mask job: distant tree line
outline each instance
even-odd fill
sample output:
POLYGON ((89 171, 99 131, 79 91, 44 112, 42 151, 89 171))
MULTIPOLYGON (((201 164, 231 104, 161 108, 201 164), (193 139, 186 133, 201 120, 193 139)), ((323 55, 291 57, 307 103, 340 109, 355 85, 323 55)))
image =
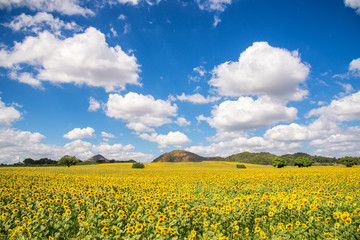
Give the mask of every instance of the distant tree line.
POLYGON ((57 164, 57 161, 56 160, 52 160, 48 158, 41 158, 37 160, 33 160, 32 158, 27 158, 23 161, 24 165, 36 165, 53 164, 57 164))
MULTIPOLYGON (((308 155, 310 154, 300 152, 292 154, 286 154, 279 156, 266 152, 253 153, 247 152, 243 152, 241 153, 235 154, 225 158, 219 158, 216 160, 223 161, 229 161, 247 163, 265 165, 272 165, 274 157, 279 157, 286 160, 288 166, 302 166, 302 164, 295 164, 296 159, 301 157, 308 160, 314 165, 328 165, 341 164, 341 158, 330 157, 316 156, 308 155)), ((353 157, 355 162, 359 162, 360 158, 358 157, 353 157)), ((308 162, 304 165, 309 165, 310 163, 308 162)))
MULTIPOLYGON (((88 164, 94 164, 99 163, 97 164, 104 163, 136 163, 136 161, 134 160, 120 161, 115 160, 111 160, 107 161, 103 159, 99 159, 94 162, 84 162, 74 156, 65 155, 57 161, 56 160, 52 160, 48 158, 43 158, 36 160, 35 160, 31 158, 27 158, 23 160, 23 164, 27 166, 36 165, 46 165, 50 164, 55 165, 65 165, 69 167, 72 165, 75 165, 79 163, 88 164)), ((19 165, 22 163, 20 162, 15 164, 13 165, 19 165)))

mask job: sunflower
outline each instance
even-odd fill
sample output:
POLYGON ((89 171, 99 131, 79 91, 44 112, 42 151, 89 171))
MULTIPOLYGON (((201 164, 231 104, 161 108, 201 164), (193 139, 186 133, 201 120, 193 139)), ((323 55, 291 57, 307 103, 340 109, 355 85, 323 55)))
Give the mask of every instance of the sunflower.
POLYGON ((143 225, 139 223, 135 226, 135 228, 137 231, 141 231, 143 229, 143 225))
POLYGON ((103 227, 101 230, 101 232, 105 234, 109 233, 109 229, 107 227, 103 227))

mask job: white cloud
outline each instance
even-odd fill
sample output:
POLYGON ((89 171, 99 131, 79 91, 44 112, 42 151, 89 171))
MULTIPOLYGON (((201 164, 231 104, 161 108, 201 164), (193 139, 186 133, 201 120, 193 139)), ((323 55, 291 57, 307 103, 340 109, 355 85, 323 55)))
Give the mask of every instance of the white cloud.
POLYGON ((126 34, 130 32, 131 30, 131 25, 129 24, 125 24, 124 27, 123 34, 126 34))
POLYGON ((204 120, 208 122, 210 126, 221 131, 237 131, 247 129, 256 129, 256 128, 269 126, 280 121, 289 122, 297 118, 297 110, 293 107, 287 107, 279 103, 273 102, 266 98, 261 98, 254 100, 249 97, 241 97, 236 101, 230 101, 230 100, 222 102, 219 106, 215 106, 213 110, 211 111, 212 117, 199 116, 197 120, 204 120))
POLYGON ((177 115, 177 106, 169 101, 165 101, 160 99, 156 100, 153 96, 149 95, 143 95, 131 92, 130 92, 123 96, 116 94, 110 94, 107 102, 105 111, 107 116, 117 119, 121 119, 128 122, 127 127, 134 130, 138 132, 149 131, 153 131, 148 127, 158 127, 165 124, 173 122, 169 117, 173 117, 177 115))
POLYGON ((191 141, 186 135, 178 131, 174 132, 170 131, 167 135, 163 135, 155 133, 152 133, 151 135, 144 133, 139 135, 140 138, 144 140, 157 143, 159 148, 166 148, 170 145, 174 146, 178 148, 182 147, 182 146, 190 143, 191 141))
POLYGON ((329 121, 338 122, 357 120, 360 120, 360 91, 358 92, 333 101, 327 106, 311 110, 307 115, 308 117, 315 116, 321 116, 325 118, 329 121))
POLYGON ((60 147, 53 145, 45 145, 40 142, 45 136, 39 133, 34 133, 27 131, 23 131, 10 128, 2 128, 0 131, 0 163, 12 163, 17 162, 29 157, 34 158, 48 157, 54 159, 59 157, 62 152, 60 147))
POLYGON ((343 83, 339 82, 335 82, 339 85, 345 90, 345 93, 340 93, 339 96, 342 97, 349 94, 350 93, 354 91, 354 89, 351 84, 343 83))
POLYGON ((271 152, 275 154, 280 154, 292 152, 302 146, 300 143, 292 143, 288 144, 284 143, 281 143, 260 137, 255 137, 249 138, 242 136, 228 141, 222 141, 217 143, 213 143, 207 146, 192 146, 184 150, 196 153, 200 155, 209 156, 217 156, 226 157, 236 153, 248 151, 251 152, 271 152))
POLYGON ((198 5, 201 10, 211 11, 215 11, 222 12, 226 9, 227 5, 229 5, 231 4, 231 0, 196 0, 196 1, 198 5))
POLYGON ((186 120, 185 118, 181 117, 179 117, 175 122, 177 125, 182 126, 186 126, 191 124, 191 122, 186 120))
POLYGON ((1 101, 1 97, 0 100, 0 125, 5 125, 9 126, 15 121, 20 119, 21 117, 21 113, 12 106, 6 106, 4 102, 1 101))
POLYGON ((291 123, 290 125, 279 125, 272 128, 266 131, 264 135, 265 138, 272 139, 278 141, 304 141, 310 139, 312 134, 309 130, 307 126, 300 125, 295 123, 291 123))
POLYGON ((218 130, 215 136, 207 137, 206 140, 210 142, 218 142, 227 141, 241 137, 245 138, 249 137, 249 135, 243 131, 230 131, 218 130))
POLYGON ((123 4, 127 4, 128 3, 132 5, 136 5, 141 1, 137 0, 117 0, 118 3, 123 4))
POLYGON ((118 35, 116 31, 112 26, 110 30, 112 33, 113 37, 117 37, 118 35))
POLYGON ((221 21, 220 17, 216 15, 214 17, 214 21, 213 26, 216 27, 221 21))
POLYGON ((31 73, 23 72, 25 73, 19 73, 15 70, 12 70, 9 75, 11 79, 17 80, 20 82, 28 84, 35 88, 41 89, 45 89, 41 86, 41 81, 37 79, 35 79, 31 73))
POLYGON ((129 144, 125 146, 121 145, 123 144, 118 144, 110 145, 107 143, 101 143, 98 145, 93 147, 92 149, 97 152, 101 152, 103 153, 105 152, 109 154, 115 154, 118 152, 130 151, 135 149, 135 147, 133 145, 129 144))
POLYGON ((344 0, 345 5, 354 9, 355 11, 356 9, 357 14, 360 14, 360 0, 344 0))
POLYGON ((125 20, 126 18, 127 17, 123 14, 120 14, 118 18, 120 20, 125 20))
POLYGON ((194 68, 193 67, 193 71, 197 72, 197 73, 202 77, 207 73, 204 67, 203 66, 199 66, 194 68))
MULTIPOLYGON (((78 139, 76 140, 66 144, 62 147, 63 153, 63 155, 68 155, 75 156, 80 159, 85 160, 93 156, 94 154, 95 153, 91 151, 92 144, 88 142, 78 139)), ((71 139, 76 139, 74 138, 68 138, 71 139)))
POLYGON ((60 35, 61 30, 65 29, 66 30, 73 30, 78 31, 82 28, 74 22, 66 23, 58 18, 54 18, 51 14, 44 12, 39 12, 33 16, 22 13, 22 14, 14 18, 9 24, 4 25, 8 27, 15 31, 31 31, 37 33, 45 29, 49 29, 56 34, 60 35))
POLYGON ((94 133, 95 131, 94 129, 90 127, 85 127, 87 128, 75 128, 67 133, 68 134, 64 134, 63 137, 69 139, 76 139, 89 138, 93 138, 95 137, 94 133))
POLYGON ((133 152, 134 146, 130 144, 125 146, 118 144, 109 145, 108 143, 101 143, 97 145, 93 145, 90 143, 79 139, 68 143, 63 146, 44 144, 40 142, 46 137, 38 132, 34 133, 27 131, 23 131, 10 128, 0 128, 0 163, 13 163, 24 160, 25 158, 29 158, 37 159, 46 157, 55 160, 59 159, 65 155, 72 155, 83 160, 87 159, 98 153, 110 159, 121 160, 127 160, 132 159, 143 162, 149 162, 153 159, 153 155, 139 152, 133 152))
POLYGON ((349 65, 349 70, 351 74, 355 76, 360 77, 360 58, 352 60, 350 64, 349 65))
POLYGON ((105 138, 116 138, 113 134, 109 133, 103 131, 102 133, 101 131, 101 136, 105 138))
POLYGON ((360 129, 359 125, 354 127, 350 127, 338 133, 331 135, 324 139, 317 139, 310 142, 310 146, 311 145, 318 148, 315 153, 319 155, 330 156, 336 156, 340 157, 347 156, 360 156, 359 142, 360 144, 360 129))
POLYGON ((89 100, 89 106, 88 111, 97 111, 101 106, 100 102, 99 102, 95 99, 92 97, 90 97, 89 100))
POLYGON ((94 15, 94 12, 89 9, 81 7, 78 0, 2 0, 0 3, 0 9, 8 8, 9 9, 20 7, 26 7, 34 11, 57 12, 67 15, 84 15, 82 16, 90 15, 94 15))
POLYGON ((211 103, 217 101, 221 99, 221 97, 211 96, 207 96, 206 98, 202 95, 198 93, 191 95, 185 95, 185 93, 181 93, 183 94, 176 96, 177 99, 181 101, 187 101, 196 104, 202 104, 211 103))
POLYGON ((237 62, 226 62, 218 66, 213 69, 213 76, 209 83, 211 86, 216 87, 218 92, 223 95, 230 96, 255 95, 265 95, 286 100, 302 100, 307 95, 308 91, 302 89, 298 86, 305 81, 310 71, 310 66, 301 62, 300 56, 297 51, 291 52, 287 50, 270 46, 267 42, 254 42, 253 45, 246 49, 240 56, 237 62))
POLYGON ((146 154, 139 152, 132 152, 135 148, 133 145, 129 144, 124 146, 121 144, 116 144, 110 145, 107 143, 101 143, 98 145, 94 145, 92 146, 92 150, 100 154, 108 159, 123 160, 128 160, 132 159, 141 162, 150 162, 154 157, 154 156, 150 154, 146 154))
POLYGON ((104 87, 106 91, 114 91, 123 90, 126 84, 131 84, 140 85, 138 73, 140 71, 134 55, 128 55, 122 51, 120 46, 109 47, 105 40, 104 34, 90 26, 84 33, 76 34, 73 37, 62 39, 46 31, 41 33, 35 37, 28 36, 22 43, 16 42, 12 50, 8 51, 4 49, 0 50, 0 66, 10 68, 14 71, 18 71, 18 64, 27 64, 39 72, 35 78, 40 81, 49 81, 53 83, 73 83, 80 85, 84 84, 96 87, 104 87))
POLYGON ((138 133, 143 132, 154 132, 155 130, 155 129, 147 127, 144 123, 138 122, 131 122, 127 124, 126 127, 130 129, 134 130, 138 133))
POLYGON ((193 75, 189 75, 188 78, 189 76, 189 81, 198 82, 200 82, 201 78, 204 77, 207 72, 204 67, 205 66, 200 66, 193 68, 193 71, 197 74, 193 75))

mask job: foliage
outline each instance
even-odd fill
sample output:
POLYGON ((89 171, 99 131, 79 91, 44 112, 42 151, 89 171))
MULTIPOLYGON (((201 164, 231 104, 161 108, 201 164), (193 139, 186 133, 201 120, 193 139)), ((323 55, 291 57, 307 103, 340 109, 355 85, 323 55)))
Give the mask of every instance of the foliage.
POLYGON ((142 163, 133 163, 132 168, 142 168, 140 169, 145 168, 145 165, 142 163))
POLYGON ((243 164, 237 164, 236 167, 239 168, 245 168, 247 167, 243 164))
POLYGON ((357 165, 358 163, 358 158, 346 156, 347 157, 341 158, 340 157, 339 163, 340 163, 344 165, 346 165, 346 167, 352 167, 353 165, 357 165))
POLYGON ((306 153, 300 152, 296 152, 298 153, 291 154, 287 154, 281 155, 281 158, 285 159, 288 163, 288 165, 294 165, 296 159, 300 157, 303 157, 311 160, 313 157, 310 155, 306 153))
POLYGON ((276 157, 272 160, 272 164, 274 167, 281 168, 287 166, 288 164, 286 160, 280 157, 276 157))
POLYGON ((271 165, 272 163, 272 159, 277 156, 276 155, 266 152, 254 153, 246 152, 242 152, 244 153, 240 153, 233 155, 232 155, 222 160, 225 161, 229 161, 247 163, 257 164, 266 165, 271 165))
POLYGON ((222 162, 208 163, 152 163, 147 171, 135 172, 129 168, 132 164, 119 164, 88 166, 67 169, 59 167, 36 168, 20 167, 13 168, 7 167, 0 168, 0 239, 103 239, 107 240, 114 239, 244 239, 320 239, 360 239, 360 200, 358 196, 360 177, 360 168, 318 167, 306 168, 283 168, 280 174, 272 168, 247 165, 247 171, 239 171, 235 167, 236 163, 222 162))
POLYGON ((72 165, 74 165, 78 163, 79 162, 78 158, 77 160, 75 156, 73 156, 66 155, 62 157, 58 162, 59 165, 67 165, 69 167, 72 165))
POLYGON ((338 159, 334 157, 332 158, 329 157, 317 156, 316 155, 311 158, 311 159, 313 163, 326 164, 333 164, 333 165, 338 163, 338 159))
POLYGON ((42 158, 38 160, 34 160, 30 158, 27 158, 22 162, 26 165, 35 165, 52 164, 57 164, 57 161, 46 158, 42 158))
POLYGON ((310 167, 312 164, 312 162, 308 159, 304 157, 299 157, 295 160, 294 165, 294 166, 303 167, 310 167))

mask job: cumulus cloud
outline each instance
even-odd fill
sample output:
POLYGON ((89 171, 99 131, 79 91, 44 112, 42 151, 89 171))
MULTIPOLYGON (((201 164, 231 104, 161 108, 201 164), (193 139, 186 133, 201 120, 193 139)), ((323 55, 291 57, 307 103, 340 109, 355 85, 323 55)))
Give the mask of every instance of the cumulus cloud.
POLYGON ((191 95, 186 95, 185 93, 181 93, 183 94, 176 96, 177 99, 181 101, 187 101, 196 104, 202 104, 211 103, 217 101, 221 99, 221 97, 211 96, 207 96, 206 98, 202 95, 198 93, 191 95))
POLYGON ((100 102, 99 102, 95 99, 92 97, 90 97, 89 100, 89 106, 88 111, 97 111, 101 106, 100 102))
POLYGON ((28 131, 24 131, 11 128, 0 128, 0 163, 13 163, 24 160, 25 158, 29 158, 37 159, 46 157, 51 159, 58 160, 64 155, 71 155, 81 159, 85 160, 91 157, 95 154, 100 154, 110 159, 121 160, 127 160, 132 159, 143 162, 148 162, 153 159, 153 155, 139 152, 134 152, 135 147, 132 144, 124 145, 118 143, 111 145, 107 143, 99 143, 98 145, 94 145, 88 142, 78 139, 68 143, 63 146, 44 144, 40 142, 46 137, 38 132, 33 133, 28 131))
POLYGON ((307 117, 316 116, 321 116, 325 118, 329 121, 338 122, 357 120, 360 120, 360 91, 333 101, 327 106, 325 106, 316 109, 312 109, 307 115, 307 117))
POLYGON ((106 106, 105 112, 107 116, 117 119, 121 119, 128 122, 127 127, 138 132, 154 131, 151 127, 158 127, 165 124, 173 122, 170 118, 177 115, 177 106, 169 101, 165 101, 160 99, 154 99, 154 97, 150 95, 143 95, 131 92, 130 92, 123 96, 118 94, 110 94, 106 106))
POLYGON ((311 138, 312 132, 310 131, 309 130, 307 126, 300 125, 295 123, 291 123, 290 125, 279 125, 272 128, 266 131, 264 135, 265 138, 272 139, 278 141, 303 141, 307 140, 311 138))
POLYGON ((253 137, 249 138, 242 136, 232 139, 228 141, 223 141, 211 144, 207 146, 192 146, 185 149, 185 150, 196 153, 200 155, 209 156, 217 156, 226 157, 236 153, 248 151, 249 152, 271 152, 275 154, 282 154, 286 153, 291 152, 301 147, 301 143, 292 143, 288 144, 284 143, 281 143, 260 137, 253 137))
POLYGON ((316 139, 310 142, 310 146, 311 145, 317 148, 316 152, 318 155, 343 157, 344 156, 359 156, 360 154, 359 146, 360 140, 360 126, 353 126, 355 127, 350 127, 344 130, 340 133, 333 134, 324 139, 316 139))
POLYGON ((304 141, 311 140, 310 145, 311 146, 318 148, 314 153, 315 154, 329 156, 344 156, 352 153, 356 155, 357 151, 358 139, 357 135, 360 130, 359 126, 346 128, 348 127, 342 123, 350 121, 356 121, 360 119, 360 91, 351 95, 340 98, 332 101, 329 105, 311 110, 307 115, 307 117, 315 116, 319 117, 307 125, 302 125, 294 123, 287 125, 279 125, 267 130, 264 136, 267 139, 279 142, 298 141, 304 141))
POLYGON ((211 112, 212 116, 210 117, 199 116, 197 120, 203 120, 208 122, 210 126, 221 131, 236 131, 248 129, 255 129, 261 127, 265 127, 281 121, 285 122, 289 122, 297 118, 297 110, 292 107, 287 107, 281 104, 274 102, 266 98, 261 98, 254 100, 250 97, 241 97, 236 101, 232 101, 228 100, 223 102, 219 105, 214 107, 214 108, 211 112))
POLYGON ((104 34, 91 26, 83 33, 75 34, 73 37, 62 39, 47 31, 42 32, 37 37, 29 36, 22 42, 16 42, 14 47, 10 50, 0 49, 0 66, 12 69, 12 71, 19 71, 19 64, 26 64, 34 68, 37 73, 35 77, 38 81, 29 81, 18 78, 18 80, 31 85, 38 85, 39 81, 48 81, 54 83, 74 83, 78 85, 84 84, 95 87, 103 87, 107 92, 123 90, 126 84, 131 84, 140 85, 138 72, 140 72, 136 59, 134 55, 128 55, 122 51, 121 46, 109 47, 106 42, 104 34))
POLYGON ((105 138, 116 138, 113 134, 109 133, 103 131, 102 133, 101 131, 101 136, 105 138))
POLYGON ((351 74, 355 76, 360 77, 360 58, 352 60, 350 64, 349 65, 349 70, 351 74))
POLYGON ((33 16, 22 13, 22 14, 16 17, 9 23, 4 25, 10 28, 14 31, 31 31, 37 33, 45 29, 50 29, 50 31, 56 33, 54 34, 60 35, 62 30, 71 30, 78 31, 82 28, 74 22, 66 23, 58 18, 54 18, 51 14, 44 12, 39 12, 33 16))
POLYGON ((163 135, 155 133, 153 133, 150 135, 146 133, 140 134, 139 137, 144 140, 157 143, 159 148, 166 148, 170 145, 174 146, 178 148, 179 148, 190 143, 191 141, 186 135, 178 131, 174 132, 170 131, 167 135, 163 135))
POLYGON ((4 125, 9 126, 15 121, 20 119, 21 117, 21 113, 12 106, 6 106, 6 104, 5 103, 1 101, 1 97, 0 99, 0 125, 4 125))
POLYGON ((85 127, 87 128, 75 128, 62 136, 65 138, 70 139, 76 139, 89 138, 93 138, 95 137, 94 133, 95 131, 94 129, 90 127, 85 127))
MULTIPOLYGON (((72 155, 77 157, 77 158, 85 160, 93 156, 94 154, 95 153, 91 151, 92 144, 88 142, 78 139, 76 140, 66 144, 62 147, 63 151, 63 155, 72 155)), ((72 138, 70 139, 74 139, 76 138, 72 138)))
POLYGON ((196 0, 196 1, 198 5, 201 10, 212 11, 222 12, 226 9, 227 5, 229 5, 231 4, 231 0, 196 0))
POLYGON ((4 8, 10 9, 20 7, 26 7, 33 11, 56 12, 67 15, 84 15, 82 16, 94 15, 94 12, 89 9, 83 7, 78 4, 80 2, 77 0, 7 0, 3 1, 0 1, 0 9, 6 9, 4 8))
POLYGON ((32 73, 26 73, 28 72, 21 73, 17 73, 16 68, 12 71, 11 71, 9 75, 11 79, 17 80, 20 82, 28 84, 35 88, 41 89, 42 90, 44 89, 41 84, 41 81, 35 78, 34 77, 32 73))
POLYGON ((115 144, 111 145, 107 143, 99 143, 101 144, 92 147, 92 150, 99 153, 108 159, 123 160, 128 160, 133 159, 137 161, 144 162, 148 162, 153 159, 153 155, 149 154, 146 154, 138 152, 130 152, 136 148, 133 145, 129 144, 124 146, 121 144, 115 144))
POLYGON ((240 56, 237 62, 226 62, 217 66, 213 70, 213 76, 209 82, 210 85, 216 88, 221 95, 230 96, 255 95, 265 95, 277 98, 281 98, 287 100, 302 100, 307 95, 308 91, 300 88, 299 84, 305 81, 310 71, 310 65, 301 62, 301 59, 297 51, 290 52, 289 50, 270 46, 267 42, 254 42, 252 46, 248 47, 240 56))
POLYGON ((185 118, 181 117, 179 117, 175 122, 177 125, 182 126, 186 126, 191 124, 191 122, 186 120, 185 118))
POLYGON ((355 11, 356 9, 357 14, 360 14, 360 0, 344 0, 345 5, 354 9, 355 11))
POLYGON ((41 143, 41 140, 45 138, 45 136, 37 132, 33 133, 28 131, 24 131, 18 130, 11 128, 0 128, 0 163, 13 163, 24 159, 28 157, 37 158, 46 157, 50 157, 54 159, 55 155, 61 153, 60 147, 53 145, 46 145, 41 143))

